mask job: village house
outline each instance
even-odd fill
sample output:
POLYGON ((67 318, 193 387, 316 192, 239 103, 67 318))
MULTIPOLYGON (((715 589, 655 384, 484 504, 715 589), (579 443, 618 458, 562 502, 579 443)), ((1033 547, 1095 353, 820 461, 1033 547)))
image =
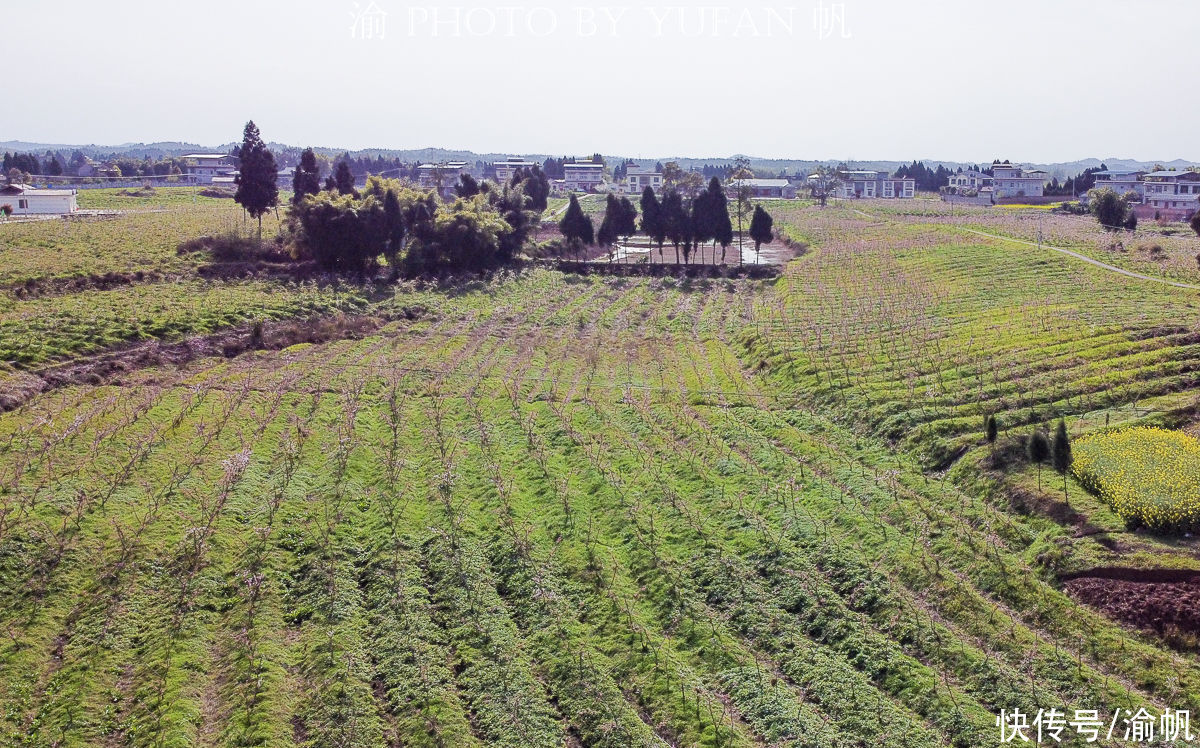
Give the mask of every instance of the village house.
POLYGON ((841 180, 834 196, 842 198, 912 198, 915 194, 915 180, 911 178, 892 177, 883 172, 871 170, 854 170, 840 173, 841 180))
POLYGON ((422 164, 417 167, 417 182, 421 187, 429 189, 437 189, 444 195, 449 193, 461 173, 468 169, 468 164, 464 161, 448 161, 435 164, 422 164))
POLYGON ((749 188, 750 196, 754 198, 773 199, 794 199, 796 195, 796 188, 786 179, 770 179, 749 178, 729 180, 728 190, 731 195, 744 186, 749 188))
POLYGON ((573 163, 566 163, 563 167, 564 171, 563 186, 566 190, 572 191, 595 192, 603 182, 604 176, 604 165, 586 160, 573 163))
MULTIPOLYGON (((237 167, 232 156, 225 154, 189 154, 182 157, 185 162, 187 170, 186 176, 189 181, 199 184, 213 184, 217 177, 231 178, 237 173, 237 167)), ((227 182, 226 178, 220 182, 227 182)))
POLYGON ((1130 192, 1136 193, 1141 201, 1145 196, 1145 184, 1141 179, 1147 172, 1135 170, 1107 170, 1092 173, 1095 179, 1094 188, 1098 189, 1107 188, 1111 189, 1119 195, 1125 195, 1130 192))
POLYGON ((49 214, 69 214, 78 210, 77 201, 77 191, 73 189, 38 189, 24 184, 14 183, 0 188, 0 205, 10 205, 14 215, 49 214))
POLYGON ((1045 171, 1037 170, 1024 171, 1019 164, 999 163, 992 163, 992 182, 993 194, 995 198, 1014 197, 1042 197, 1047 174, 1045 171))
POLYGON ((519 157, 515 157, 502 161, 494 162, 493 166, 495 170, 497 182, 501 184, 505 184, 511 180, 515 172, 519 169, 528 169, 538 165, 519 157))
POLYGON ((1146 173, 1143 177, 1144 201, 1146 208, 1138 212, 1147 217, 1151 216, 1168 220, 1188 220, 1195 214, 1200 203, 1200 172, 1190 171, 1173 171, 1161 170, 1146 173))
POLYGON ((978 191, 992 184, 993 177, 977 170, 966 170, 949 175, 947 187, 954 192, 960 194, 970 191, 978 191))
POLYGON ((663 184, 663 176, 661 170, 655 165, 627 164, 626 171, 625 191, 629 194, 641 194, 647 186, 657 193, 661 191, 663 184))

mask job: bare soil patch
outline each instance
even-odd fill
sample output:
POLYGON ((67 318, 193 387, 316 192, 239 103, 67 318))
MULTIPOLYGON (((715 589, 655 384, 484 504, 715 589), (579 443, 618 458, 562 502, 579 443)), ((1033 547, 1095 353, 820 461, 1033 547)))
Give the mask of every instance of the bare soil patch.
POLYGON ((1189 648, 1195 645, 1195 637, 1200 634, 1200 572, 1182 570, 1110 568, 1098 569, 1067 576, 1064 587, 1068 594, 1114 619, 1135 628, 1153 632, 1173 644, 1187 643, 1189 648))

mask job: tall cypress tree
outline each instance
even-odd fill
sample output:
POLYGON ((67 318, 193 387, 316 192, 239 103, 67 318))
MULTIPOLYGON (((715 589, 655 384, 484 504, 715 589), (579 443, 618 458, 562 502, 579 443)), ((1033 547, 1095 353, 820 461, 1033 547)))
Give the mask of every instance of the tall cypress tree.
POLYGON ((773 219, 761 206, 756 204, 750 225, 750 234, 752 239, 755 243, 756 259, 757 264, 760 248, 763 243, 769 243, 773 238, 773 219))
POLYGON ((607 196, 605 213, 596 236, 597 244, 604 247, 611 247, 618 237, 617 226, 620 221, 621 205, 615 194, 609 192, 607 196))
POLYGON ((691 234, 691 219, 683 203, 682 196, 673 189, 668 189, 664 193, 661 205, 661 230, 665 238, 671 241, 675 249, 677 265, 680 260, 679 252, 681 243, 690 240, 691 234))
POLYGON ((314 194, 320 191, 319 169, 314 152, 311 148, 306 148, 303 152, 299 163, 293 175, 293 195, 292 200, 293 204, 299 203, 305 195, 314 194))
POLYGON ((560 230, 563 235, 577 250, 584 245, 591 245, 594 240, 594 228, 591 218, 584 214, 575 195, 571 194, 568 207, 559 225, 560 230))
POLYGON ((244 207, 250 215, 258 220, 258 233, 261 240, 261 215, 277 205, 278 199, 277 177, 278 171, 273 155, 262 140, 258 129, 252 120, 245 125, 243 140, 239 153, 241 161, 237 181, 236 202, 244 207))
POLYGON ((1052 463, 1055 469, 1064 475, 1064 497, 1067 497, 1067 476, 1072 460, 1072 451, 1069 436, 1065 424, 1065 420, 1060 419, 1051 443, 1051 453, 1052 463))
POLYGON ((721 263, 724 264, 727 249, 733 242, 733 229, 728 207, 729 202, 718 177, 714 176, 711 180, 709 186, 709 207, 713 229, 713 240, 722 247, 721 263))
POLYGON ((357 195, 354 185, 355 181, 349 165, 346 160, 340 160, 336 166, 334 179, 337 190, 344 195, 357 195))
POLYGON ((640 202, 641 208, 641 228, 651 243, 657 243, 661 257, 662 246, 665 239, 665 232, 663 231, 662 212, 660 204, 652 188, 648 185, 643 191, 640 202))

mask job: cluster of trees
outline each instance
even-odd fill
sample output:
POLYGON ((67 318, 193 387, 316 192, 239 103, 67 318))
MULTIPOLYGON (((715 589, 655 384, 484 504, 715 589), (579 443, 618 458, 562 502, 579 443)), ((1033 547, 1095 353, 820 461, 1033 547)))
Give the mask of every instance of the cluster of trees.
POLYGON ((895 173, 896 178, 912 178, 917 191, 931 191, 935 192, 948 185, 949 178, 952 172, 940 164, 934 169, 930 169, 920 161, 914 161, 911 165, 900 166, 895 173))
MULTIPOLYGON (((23 175, 38 176, 79 176, 79 169, 90 163, 86 155, 81 150, 74 150, 69 157, 58 151, 48 151, 40 157, 32 153, 4 153, 3 158, 3 173, 8 174, 15 168, 23 175)), ((107 157, 99 169, 99 176, 136 178, 142 177, 179 175, 183 173, 183 164, 181 159, 173 157, 152 158, 127 154, 107 157)))
POLYGON ((324 269, 339 272, 374 272, 382 258, 395 274, 411 275, 474 272, 498 267, 511 262, 537 225, 539 212, 530 209, 531 199, 523 192, 523 185, 501 187, 485 181, 478 191, 448 203, 440 203, 431 191, 419 190, 400 180, 371 176, 362 191, 323 190, 305 196, 289 210, 289 227, 303 256, 313 259, 324 269))
POLYGON ((1124 195, 1118 195, 1113 189, 1105 187, 1097 190, 1092 190, 1089 194, 1089 206, 1092 213, 1103 227, 1111 232, 1123 229, 1131 231, 1135 230, 1137 225, 1137 217, 1132 205, 1131 196, 1136 197, 1136 193, 1128 193, 1124 195))
MULTIPOLYGON (((729 210, 730 202, 718 178, 714 176, 706 188, 693 198, 671 188, 664 189, 661 199, 648 186, 640 197, 641 229, 661 254, 668 241, 674 249, 676 263, 690 263, 695 252, 705 243, 711 242, 714 249, 721 246, 721 263, 725 261, 727 249, 733 244, 734 232, 729 210)), ((558 227, 568 243, 576 251, 586 245, 610 246, 622 237, 627 238, 636 232, 638 211, 629 199, 609 195, 599 232, 595 231, 592 220, 583 211, 573 194, 558 227)), ((761 206, 755 206, 750 223, 750 235, 757 249, 773 239, 773 220, 761 206)))

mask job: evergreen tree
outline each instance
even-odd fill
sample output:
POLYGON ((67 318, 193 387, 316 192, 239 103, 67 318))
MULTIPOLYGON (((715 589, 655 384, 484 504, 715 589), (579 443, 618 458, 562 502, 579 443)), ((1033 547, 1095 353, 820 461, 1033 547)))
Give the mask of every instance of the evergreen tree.
POLYGON ((235 199, 250 215, 258 220, 258 232, 261 239, 261 218, 264 213, 277 205, 278 199, 277 177, 278 171, 273 155, 262 140, 258 129, 252 120, 245 125, 243 141, 239 151, 240 162, 235 199))
POLYGON ((460 174, 459 180, 454 186, 454 191, 457 196, 463 198, 471 197, 480 193, 480 187, 477 181, 473 178, 471 174, 465 172, 460 174))
POLYGON ((648 240, 652 243, 657 243, 661 260, 662 247, 665 240, 665 228, 662 218, 662 210, 657 197, 651 186, 645 187, 640 200, 642 218, 641 223, 642 230, 647 236, 648 240))
POLYGON ((691 219, 680 194, 672 189, 665 189, 662 200, 660 219, 662 223, 661 230, 665 238, 671 241, 675 249, 676 255, 676 263, 680 263, 680 245, 690 240, 692 234, 691 219))
POLYGON ((1035 428, 1029 438, 1027 445, 1027 456, 1029 460, 1037 465, 1038 473, 1038 490, 1041 491, 1041 465, 1046 461, 1050 454, 1050 448, 1045 435, 1039 430, 1035 428))
POLYGON ((385 195, 383 208, 384 224, 383 233, 385 248, 383 253, 392 271, 393 278, 399 273, 399 257, 403 244, 405 233, 404 218, 398 196, 394 190, 388 189, 385 195))
POLYGON ((349 165, 348 160, 339 160, 335 170, 334 180, 337 191, 344 195, 358 195, 354 185, 355 181, 349 165))
POLYGON ((311 148, 306 148, 302 154, 293 176, 293 195, 292 200, 293 204, 299 203, 306 195, 315 194, 320 191, 319 167, 317 163, 315 154, 311 148))
POLYGON ((985 437, 989 447, 989 453, 993 466, 995 466, 995 445, 998 435, 998 425, 994 414, 989 414, 985 420, 985 437))
POLYGON ((733 243, 733 230, 731 218, 729 212, 729 201, 722 188, 720 180, 717 176, 713 176, 709 185, 709 209, 713 226, 713 241, 722 247, 721 264, 725 262, 727 248, 733 243))
POLYGON ((1060 419, 1054 434, 1051 446, 1052 463, 1055 469, 1064 475, 1064 497, 1067 497, 1067 474, 1072 462, 1072 450, 1069 436, 1064 420, 1060 419))
POLYGON ((568 208, 559 224, 560 232, 577 251, 583 246, 590 245, 594 242, 594 228, 591 218, 584 214, 576 197, 573 193, 570 197, 568 208))
POLYGON ((530 199, 530 209, 540 213, 546 211, 550 189, 550 183, 546 173, 536 165, 530 169, 529 175, 524 184, 525 193, 530 199))
POLYGON ((596 243, 603 247, 611 247, 618 239, 617 225, 620 220, 621 204, 614 193, 607 194, 605 213, 596 236, 596 243))
POLYGON ((756 261, 757 262, 760 248, 763 243, 768 243, 773 240, 773 219, 761 206, 756 204, 750 225, 750 234, 752 239, 755 243, 756 261))
POLYGON ((337 192, 337 186, 336 181, 333 175, 328 175, 325 180, 323 189, 327 192, 337 192))
POLYGON ((620 209, 616 223, 615 228, 617 235, 625 238, 626 242, 637 231, 637 210, 628 197, 621 197, 619 205, 620 209))

